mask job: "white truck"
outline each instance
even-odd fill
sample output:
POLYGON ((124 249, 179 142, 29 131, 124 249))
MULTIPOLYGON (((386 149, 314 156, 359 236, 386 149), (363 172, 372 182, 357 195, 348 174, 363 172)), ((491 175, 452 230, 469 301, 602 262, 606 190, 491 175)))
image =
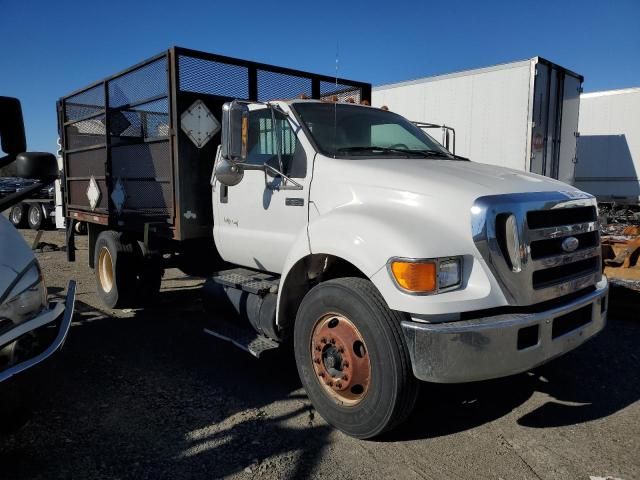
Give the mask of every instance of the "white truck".
MULTIPOLYGON (((408 416, 416 401, 419 382, 467 382, 521 373, 574 349, 605 327, 607 280, 601 275, 597 208, 593 196, 546 177, 468 161, 451 154, 414 124, 397 114, 367 105, 371 86, 175 47, 163 54, 59 101, 66 172, 81 171, 83 175, 68 178, 68 218, 87 220, 98 292, 109 307, 132 305, 157 290, 164 266, 193 269, 192 258, 214 269, 205 282, 203 299, 212 313, 208 332, 258 355, 292 340, 300 378, 315 408, 331 424, 354 437, 370 438, 396 426, 408 416), (154 188, 162 191, 162 182, 171 181, 165 204, 155 204, 156 221, 139 218, 150 210, 136 183, 121 176, 139 174, 146 163, 163 172, 154 188), (159 88, 146 98, 130 98, 121 86, 133 84, 131 78, 150 78, 154 68, 167 74, 167 103, 158 104, 159 88), (95 138, 78 138, 74 125, 87 119, 105 119, 95 138), (199 204, 193 194, 205 185, 207 200, 199 204), (111 105, 103 93, 118 91, 118 101, 111 105), (166 115, 146 126, 149 115, 159 115, 166 104, 166 115), (302 94, 316 99, 275 100, 302 94), (87 164, 73 164, 73 156, 81 154, 87 164), (236 74, 219 76, 226 69, 236 74)), ((141 83, 130 94, 140 95, 141 83)))
POLYGON ((455 129, 455 152, 477 162, 491 164, 544 175, 572 184, 574 177, 579 108, 583 77, 576 73, 538 56, 525 60, 373 87, 373 106, 385 106, 407 118, 441 124, 455 129))
POLYGON ((576 165, 575 186, 594 195, 600 202, 637 206, 640 202, 640 88, 623 89, 585 93, 581 95, 578 146, 578 161, 576 165))
MULTIPOLYGON (((50 357, 62 347, 68 333, 73 315, 75 295, 75 282, 69 282, 65 302, 50 302, 40 266, 29 246, 4 215, 0 215, 0 432, 9 424, 15 425, 15 410, 21 406, 23 390, 21 380, 27 371, 50 357)), ((0 167, 12 166, 20 177, 37 180, 31 186, 0 199, 0 212, 16 204, 34 192, 53 182, 58 173, 54 156, 48 153, 34 152, 25 152, 26 146, 21 108, 18 100, 10 97, 0 97, 0 144, 6 155, 0 158, 0 167)))

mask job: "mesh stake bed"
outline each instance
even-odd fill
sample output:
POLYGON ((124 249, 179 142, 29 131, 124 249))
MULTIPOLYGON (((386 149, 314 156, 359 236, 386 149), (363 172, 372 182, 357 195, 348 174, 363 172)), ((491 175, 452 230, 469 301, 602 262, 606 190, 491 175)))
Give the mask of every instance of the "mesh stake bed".
POLYGON ((310 98, 325 99, 336 95, 339 100, 371 101, 371 84, 315 74, 177 47, 172 48, 108 78, 88 86, 60 99, 58 103, 58 121, 65 176, 65 200, 66 216, 120 230, 143 231, 145 224, 153 225, 152 232, 168 239, 187 240, 211 237, 213 223, 209 180, 211 176, 216 149, 220 142, 220 131, 214 127, 212 136, 189 136, 189 128, 183 128, 183 115, 189 110, 197 115, 209 112, 215 117, 213 124, 221 124, 222 104, 235 99, 262 101, 297 98, 301 93, 310 98))

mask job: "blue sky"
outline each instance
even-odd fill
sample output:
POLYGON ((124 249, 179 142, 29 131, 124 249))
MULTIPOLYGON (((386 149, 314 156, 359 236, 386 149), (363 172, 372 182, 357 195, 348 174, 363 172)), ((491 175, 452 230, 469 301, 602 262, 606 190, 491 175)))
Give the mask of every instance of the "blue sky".
POLYGON ((0 68, 0 95, 16 96, 22 100, 30 150, 55 151, 57 132, 54 101, 59 97, 176 45, 331 75, 335 72, 336 43, 339 45, 339 76, 380 84, 506 62, 540 55, 584 75, 586 91, 640 86, 640 0, 560 1, 381 1, 355 2, 343 1, 305 2, 285 0, 273 1, 127 1, 0 0, 0 26, 3 41, 0 68))

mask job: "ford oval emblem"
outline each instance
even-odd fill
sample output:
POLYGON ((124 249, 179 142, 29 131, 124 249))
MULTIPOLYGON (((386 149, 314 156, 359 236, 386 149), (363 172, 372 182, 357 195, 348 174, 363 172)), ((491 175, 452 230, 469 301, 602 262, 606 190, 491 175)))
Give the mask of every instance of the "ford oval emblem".
POLYGON ((564 239, 561 244, 561 247, 564 252, 572 252, 574 251, 578 248, 579 244, 579 240, 575 237, 571 236, 564 239))

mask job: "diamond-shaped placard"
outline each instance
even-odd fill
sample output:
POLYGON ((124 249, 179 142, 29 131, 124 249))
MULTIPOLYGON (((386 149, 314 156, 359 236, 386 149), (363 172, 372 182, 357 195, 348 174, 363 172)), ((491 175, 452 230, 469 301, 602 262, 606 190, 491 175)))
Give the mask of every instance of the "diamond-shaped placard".
POLYGON ((211 112, 201 100, 196 100, 181 116, 181 128, 198 148, 202 148, 214 135, 220 131, 221 125, 211 112))
POLYGON ((98 204, 101 197, 101 192, 99 187, 93 175, 90 178, 89 184, 87 188, 86 194, 89 201, 89 204, 92 210, 94 210, 98 204))
POLYGON ((111 197, 118 214, 122 212, 127 196, 122 179, 118 178, 112 192, 111 197))

